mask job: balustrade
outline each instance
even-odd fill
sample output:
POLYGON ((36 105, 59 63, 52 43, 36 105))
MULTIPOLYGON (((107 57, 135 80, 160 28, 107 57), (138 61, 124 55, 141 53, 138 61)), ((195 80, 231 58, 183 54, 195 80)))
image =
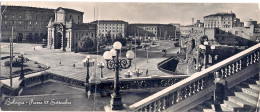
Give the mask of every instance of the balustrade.
MULTIPOLYGON (((232 75, 237 75, 238 73, 239 72, 247 67, 256 63, 259 63, 259 52, 260 44, 258 44, 245 50, 237 54, 218 63, 200 72, 198 72, 187 78, 152 95, 136 103, 129 106, 129 109, 132 111, 138 110, 144 108, 149 107, 148 111, 157 111, 168 110, 166 109, 181 102, 188 98, 192 97, 197 94, 209 87, 212 87, 214 83, 214 74, 212 73, 218 72, 220 73, 220 77, 227 78, 234 76, 232 75)), ((211 91, 207 91, 209 92, 213 92, 212 88, 211 91)))

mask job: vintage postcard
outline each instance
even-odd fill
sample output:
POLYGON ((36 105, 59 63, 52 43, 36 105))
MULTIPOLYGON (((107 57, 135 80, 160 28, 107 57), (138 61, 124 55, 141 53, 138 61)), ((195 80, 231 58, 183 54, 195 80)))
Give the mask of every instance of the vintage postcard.
POLYGON ((14 2, 3 1, 1 5, 1 28, 0 32, 1 38, 0 47, 1 45, 0 104, 0 111, 93 111, 156 112, 163 111, 172 112, 235 111, 259 112, 259 98, 260 84, 259 80, 260 26, 260 4, 254 3, 179 3, 119 2, 78 2, 69 1, 65 2, 57 1, 18 1, 14 2))

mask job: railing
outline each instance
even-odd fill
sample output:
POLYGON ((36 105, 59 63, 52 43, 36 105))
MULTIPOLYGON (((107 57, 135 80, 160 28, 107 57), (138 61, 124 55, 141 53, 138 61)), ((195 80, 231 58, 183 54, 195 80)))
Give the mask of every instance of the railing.
POLYGON ((14 95, 15 93, 15 89, 12 88, 4 84, 3 85, 1 89, 2 93, 7 95, 10 96, 14 95))
MULTIPOLYGON (((243 74, 240 72, 244 72, 244 74, 242 75, 247 75, 246 71, 252 71, 249 73, 255 73, 259 72, 259 52, 260 44, 258 44, 245 50, 237 54, 218 63, 200 72, 198 72, 187 78, 177 83, 158 92, 140 101, 129 106, 129 110, 132 111, 162 111, 166 110, 170 108, 172 112, 173 111, 176 111, 176 108, 172 108, 178 105, 185 107, 185 104, 201 99, 202 98, 197 95, 205 94, 204 95, 214 91, 210 88, 213 86, 214 74, 215 72, 219 72, 222 76, 228 80, 234 76, 243 74), (253 67, 253 69, 248 70, 248 68, 250 68, 253 67)), ((179 109, 181 108, 180 106, 179 109)))
MULTIPOLYGON (((163 87, 167 87, 172 85, 188 77, 188 75, 176 75, 174 76, 154 76, 146 77, 128 78, 120 78, 120 89, 124 90, 125 89, 137 89, 146 88, 163 87)), ((114 79, 101 79, 101 81, 100 88, 108 90, 112 90, 114 86, 114 79)))
POLYGON ((165 60, 159 63, 158 62, 157 68, 162 71, 169 74, 175 74, 176 76, 176 73, 174 72, 163 68, 162 66, 167 63, 173 59, 173 57, 170 57, 165 60))
POLYGON ((69 84, 70 85, 80 87, 84 87, 85 85, 83 81, 78 80, 62 76, 57 75, 52 73, 43 73, 43 74, 35 76, 29 77, 24 79, 20 84, 21 87, 25 87, 32 86, 37 84, 44 83, 42 82, 52 79, 50 80, 54 80, 69 84))

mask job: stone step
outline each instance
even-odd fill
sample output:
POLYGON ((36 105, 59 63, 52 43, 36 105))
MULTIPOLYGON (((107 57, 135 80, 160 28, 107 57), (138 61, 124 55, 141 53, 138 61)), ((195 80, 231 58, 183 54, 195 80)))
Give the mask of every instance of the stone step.
POLYGON ((256 84, 257 82, 257 80, 251 78, 246 81, 250 84, 256 84))
POLYGON ((203 112, 215 112, 215 110, 211 109, 203 109, 203 112))
POLYGON ((227 107, 225 108, 229 108, 228 109, 233 111, 237 111, 241 109, 241 106, 238 105, 230 101, 225 101, 224 99, 224 104, 223 105, 227 107))
MULTIPOLYGON (((220 112, 232 112, 232 110, 228 109, 226 106, 224 106, 224 104, 220 104, 220 106, 222 110, 220 112)), ((219 111, 218 112, 219 112, 219 111)))
POLYGON ((260 85, 260 81, 256 81, 256 84, 260 85))
POLYGON ((257 98, 242 92, 235 92, 235 96, 248 102, 252 103, 254 105, 258 104, 257 103, 257 98))
POLYGON ((235 96, 228 96, 228 101, 230 101, 244 108, 249 108, 247 107, 255 106, 251 103, 249 103, 249 102, 235 96))
POLYGON ((249 84, 249 87, 258 91, 260 91, 260 85, 254 84, 249 84))
POLYGON ((193 109, 189 109, 188 112, 202 112, 196 108, 191 108, 193 109))
POLYGON ((259 96, 259 91, 255 90, 256 89, 246 88, 242 88, 242 90, 243 92, 252 96, 257 97, 259 96))
POLYGON ((205 104, 201 104, 197 106, 197 109, 201 111, 203 111, 203 109, 209 109, 211 108, 204 105, 205 104))
POLYGON ((202 104, 206 105, 206 106, 211 108, 213 103, 211 100, 208 100, 206 101, 202 104))
POLYGON ((242 88, 247 88, 249 87, 240 86, 242 85, 238 85, 234 87, 235 91, 242 91, 242 88))

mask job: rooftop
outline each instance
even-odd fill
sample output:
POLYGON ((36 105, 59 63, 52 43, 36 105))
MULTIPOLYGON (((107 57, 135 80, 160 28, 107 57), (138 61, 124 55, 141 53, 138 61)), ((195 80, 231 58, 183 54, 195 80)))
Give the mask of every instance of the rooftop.
POLYGON ((8 5, 2 5, 1 8, 2 6, 1 10, 3 11, 4 10, 13 9, 26 10, 36 10, 34 9, 41 10, 47 10, 52 11, 55 9, 44 8, 36 7, 26 6, 22 6, 8 5))
POLYGON ((100 23, 128 23, 128 22, 121 20, 97 20, 92 22, 90 22, 95 24, 100 23))
POLYGON ((73 12, 80 13, 84 14, 85 13, 77 10, 66 8, 59 7, 53 11, 57 11, 61 9, 62 9, 69 12, 73 12))
POLYGON ((226 12, 222 13, 224 12, 219 13, 221 12, 218 13, 209 15, 203 17, 205 18, 205 17, 218 16, 237 16, 232 12, 230 13, 226 12))

